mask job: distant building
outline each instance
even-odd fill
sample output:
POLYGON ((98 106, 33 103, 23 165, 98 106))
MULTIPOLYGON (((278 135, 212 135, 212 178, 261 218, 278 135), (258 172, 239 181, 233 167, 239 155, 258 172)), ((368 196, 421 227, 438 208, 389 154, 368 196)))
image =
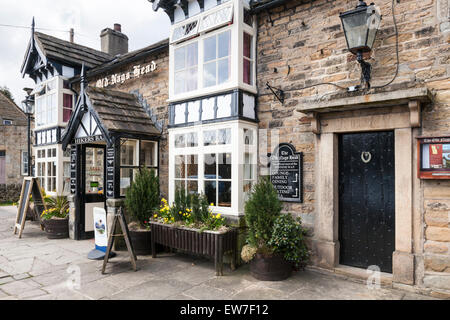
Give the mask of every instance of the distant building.
POLYGON ((15 103, 0 92, 0 202, 11 202, 16 201, 20 195, 20 188, 23 177, 28 175, 27 129, 27 116, 15 103))

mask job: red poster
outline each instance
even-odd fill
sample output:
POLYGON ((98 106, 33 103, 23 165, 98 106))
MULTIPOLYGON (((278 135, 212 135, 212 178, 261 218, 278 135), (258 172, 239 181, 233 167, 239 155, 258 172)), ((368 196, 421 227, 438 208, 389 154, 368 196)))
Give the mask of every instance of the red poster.
POLYGON ((442 144, 431 144, 429 149, 430 155, 430 168, 437 169, 442 169, 443 167, 443 148, 442 144))

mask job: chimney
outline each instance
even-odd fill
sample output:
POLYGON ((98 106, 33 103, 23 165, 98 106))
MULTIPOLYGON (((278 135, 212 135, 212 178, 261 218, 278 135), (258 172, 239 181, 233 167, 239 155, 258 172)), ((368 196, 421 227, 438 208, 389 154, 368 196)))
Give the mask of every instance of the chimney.
POLYGON ((74 30, 72 27, 70 30, 70 42, 73 43, 74 43, 74 30))
POLYGON ((101 51, 110 54, 114 56, 120 54, 124 54, 128 52, 128 40, 129 40, 127 36, 121 32, 121 24, 114 24, 114 30, 109 28, 103 29, 100 36, 101 38, 101 51))

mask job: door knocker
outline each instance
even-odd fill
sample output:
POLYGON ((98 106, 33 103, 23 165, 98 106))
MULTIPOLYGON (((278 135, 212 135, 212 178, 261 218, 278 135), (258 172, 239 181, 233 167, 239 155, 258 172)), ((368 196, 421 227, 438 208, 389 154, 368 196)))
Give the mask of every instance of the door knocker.
POLYGON ((362 152, 361 158, 363 162, 367 164, 372 160, 372 156, 370 152, 362 152))

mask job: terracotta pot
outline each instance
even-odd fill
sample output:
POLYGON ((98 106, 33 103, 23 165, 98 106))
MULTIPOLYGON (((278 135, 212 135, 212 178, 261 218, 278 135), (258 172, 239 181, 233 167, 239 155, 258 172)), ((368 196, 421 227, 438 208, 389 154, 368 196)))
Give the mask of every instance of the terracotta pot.
POLYGON ((62 239, 67 238, 69 237, 68 218, 64 218, 66 219, 56 219, 44 220, 43 222, 46 234, 48 239, 62 239))
POLYGON ((277 255, 269 256, 265 256, 261 254, 257 254, 254 259, 250 263, 250 272, 253 277, 259 280, 264 281, 281 281, 286 279, 290 277, 292 273, 293 269, 293 264, 285 260, 282 256, 277 255))

